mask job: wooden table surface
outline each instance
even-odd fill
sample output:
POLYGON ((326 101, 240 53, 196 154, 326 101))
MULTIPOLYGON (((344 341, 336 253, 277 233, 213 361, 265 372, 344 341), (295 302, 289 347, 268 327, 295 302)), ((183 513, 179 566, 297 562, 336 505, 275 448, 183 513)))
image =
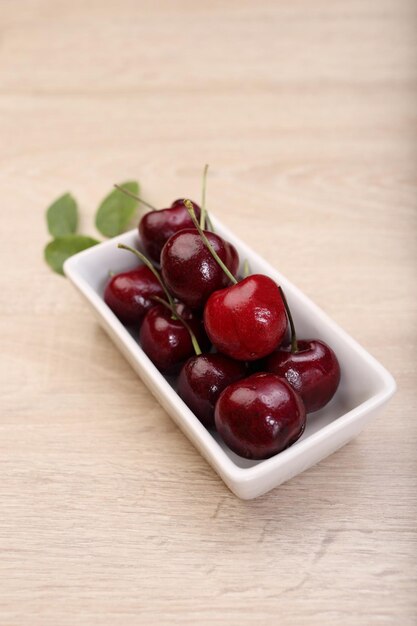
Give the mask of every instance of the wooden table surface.
POLYGON ((96 0, 2 0, 0 7, 0 179, 2 196, 0 322, 1 337, 0 624, 6 626, 197 624, 260 625, 414 624, 417 616, 416 592, 416 315, 417 13, 413 0, 290 1, 96 0), (87 307, 67 280, 53 274, 43 262, 42 249, 47 240, 44 208, 59 194, 71 189, 81 205, 83 231, 92 235, 95 208, 114 182, 137 176, 148 199, 161 207, 182 194, 198 198, 203 163, 211 163, 208 202, 223 221, 307 293, 393 373, 400 389, 388 407, 356 440, 323 462, 260 499, 244 502, 235 498, 163 411, 94 320, 87 307))

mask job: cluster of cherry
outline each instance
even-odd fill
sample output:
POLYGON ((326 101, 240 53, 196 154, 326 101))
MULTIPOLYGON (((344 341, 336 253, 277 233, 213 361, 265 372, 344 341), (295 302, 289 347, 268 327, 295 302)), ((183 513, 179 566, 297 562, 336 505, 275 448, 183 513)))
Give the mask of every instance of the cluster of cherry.
POLYGON ((167 209, 149 211, 139 222, 139 250, 120 245, 140 258, 141 264, 129 271, 112 276, 105 287, 104 300, 123 323, 136 329, 141 347, 160 371, 167 375, 176 375, 176 391, 207 429, 216 429, 230 449, 244 457, 254 459, 268 458, 293 444, 304 433, 306 414, 320 409, 328 403, 336 391, 340 378, 340 368, 333 349, 318 339, 297 340, 292 316, 282 289, 269 276, 256 274, 237 277, 240 261, 236 248, 213 231, 203 201, 202 208, 190 200, 178 199, 167 209))

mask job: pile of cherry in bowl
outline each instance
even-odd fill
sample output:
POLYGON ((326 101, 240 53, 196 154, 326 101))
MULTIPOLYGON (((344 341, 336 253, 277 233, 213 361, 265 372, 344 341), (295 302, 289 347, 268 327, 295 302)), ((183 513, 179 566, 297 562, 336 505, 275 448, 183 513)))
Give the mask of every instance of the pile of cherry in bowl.
POLYGON ((205 210, 189 200, 178 199, 167 209, 149 211, 139 222, 140 250, 118 245, 139 257, 141 264, 128 271, 111 276, 105 288, 104 300, 119 319, 136 333, 143 350, 162 373, 176 376, 176 391, 205 427, 217 430, 227 445, 238 455, 251 459, 265 459, 280 452, 297 441, 305 429, 306 414, 323 408, 335 394, 340 378, 340 368, 336 356, 330 347, 318 339, 297 340, 293 320, 283 291, 270 277, 260 274, 238 276, 240 261, 236 248, 213 231, 205 210))

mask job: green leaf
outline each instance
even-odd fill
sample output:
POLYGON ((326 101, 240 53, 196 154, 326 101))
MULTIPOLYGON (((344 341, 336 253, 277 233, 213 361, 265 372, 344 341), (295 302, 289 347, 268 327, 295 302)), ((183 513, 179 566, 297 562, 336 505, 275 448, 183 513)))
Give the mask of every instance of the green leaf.
POLYGON ((46 245, 44 252, 44 257, 49 266, 56 272, 63 275, 64 274, 63 265, 66 260, 73 255, 81 251, 91 247, 99 243, 97 240, 87 236, 72 234, 61 237, 58 237, 46 245))
MULTIPOLYGON (((105 237, 113 237, 124 232, 129 223, 133 217, 138 203, 134 198, 129 197, 116 189, 109 194, 102 202, 99 207, 96 216, 96 227, 105 237)), ((131 181, 120 184, 120 186, 125 188, 135 195, 139 195, 139 184, 135 181, 131 181)))
POLYGON ((47 219, 48 229, 51 235, 55 237, 59 237, 75 233, 76 231, 78 218, 77 209, 77 203, 70 193, 66 193, 52 203, 47 210, 47 219))

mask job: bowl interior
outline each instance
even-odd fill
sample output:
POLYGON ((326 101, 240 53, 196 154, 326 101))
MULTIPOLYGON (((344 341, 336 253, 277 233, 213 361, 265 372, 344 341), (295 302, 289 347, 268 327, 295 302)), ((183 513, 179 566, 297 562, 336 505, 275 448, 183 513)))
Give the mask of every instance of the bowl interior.
MULTIPOLYGON (((333 400, 322 410, 308 416, 306 429, 303 435, 293 448, 318 431, 384 390, 386 383, 382 374, 382 367, 295 287, 282 276, 214 220, 216 231, 225 237, 235 245, 240 253, 241 260, 248 258, 252 273, 266 273, 283 286, 292 311, 299 338, 319 338, 330 344, 338 357, 342 373, 340 386, 333 400)), ((119 237, 83 252, 70 259, 71 267, 83 281, 98 297, 102 298, 104 287, 111 271, 116 273, 130 269, 137 265, 133 255, 117 248, 117 243, 122 242, 135 247, 139 243, 136 231, 132 231, 119 237)), ((265 461, 248 461, 231 452, 217 434, 211 434, 232 462, 240 468, 250 468, 265 461)), ((166 381, 175 388, 175 380, 165 377, 166 381)), ((155 367, 155 376, 162 376, 155 367)), ((131 332, 132 337, 136 340, 135 332, 131 332)), ((120 324, 116 317, 115 323, 120 324)))

